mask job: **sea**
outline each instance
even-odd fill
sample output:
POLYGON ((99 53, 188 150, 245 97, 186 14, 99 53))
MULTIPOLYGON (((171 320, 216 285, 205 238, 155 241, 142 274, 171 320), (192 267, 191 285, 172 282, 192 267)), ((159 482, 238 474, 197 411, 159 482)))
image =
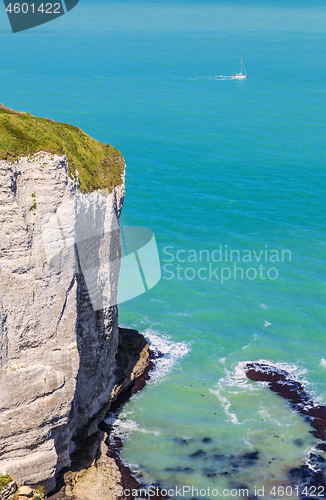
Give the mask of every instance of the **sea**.
POLYGON ((154 233, 161 264, 161 279, 154 287, 119 306, 120 325, 138 329, 151 343, 152 349, 164 352, 148 385, 125 405, 114 425, 116 433, 125 439, 121 456, 143 483, 170 489, 170 497, 178 499, 181 487, 185 498, 244 498, 240 490, 248 487, 249 498, 298 498, 299 493, 289 481, 289 470, 301 466, 318 443, 309 424, 265 384, 247 380, 243 368, 247 361, 263 361, 288 371, 293 379, 300 381, 316 403, 326 403, 325 301, 326 297, 325 249, 326 3, 320 0, 173 0, 83 0, 67 14, 47 24, 13 35, 4 8, 0 6, 0 101, 8 107, 76 125, 100 141, 110 143, 123 153, 126 163, 126 196, 121 219, 122 225, 149 227, 154 233), (248 73, 247 79, 235 80, 229 77, 239 71, 242 58, 248 73))

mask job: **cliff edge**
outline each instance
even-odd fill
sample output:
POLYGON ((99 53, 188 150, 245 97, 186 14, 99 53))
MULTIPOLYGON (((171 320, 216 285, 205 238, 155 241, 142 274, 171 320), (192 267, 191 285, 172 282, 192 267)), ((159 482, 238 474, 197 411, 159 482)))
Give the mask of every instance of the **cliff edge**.
POLYGON ((119 345, 118 313, 116 299, 120 249, 117 224, 124 198, 124 162, 121 153, 111 146, 97 142, 75 127, 13 111, 0 105, 0 271, 0 470, 9 474, 21 484, 43 484, 46 491, 53 491, 59 471, 68 468, 84 447, 94 457, 99 451, 101 432, 98 427, 110 403, 122 388, 130 384, 135 375, 134 366, 141 360, 137 373, 148 357, 148 344, 134 335, 136 344, 143 344, 138 357, 129 353, 126 361, 119 345), (113 256, 104 271, 99 264, 83 267, 81 249, 95 239, 96 244, 87 255, 95 262, 104 253, 113 256), (104 293, 109 288, 111 296, 104 293))

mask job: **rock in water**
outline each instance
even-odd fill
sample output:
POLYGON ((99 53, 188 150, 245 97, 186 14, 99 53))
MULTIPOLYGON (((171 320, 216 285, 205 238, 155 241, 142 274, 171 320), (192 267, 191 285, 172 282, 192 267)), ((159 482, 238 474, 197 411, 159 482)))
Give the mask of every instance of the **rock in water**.
MULTIPOLYGON (((246 364, 245 369, 247 377, 253 380, 267 382, 270 389, 284 398, 288 400, 292 407, 300 413, 308 418, 315 431, 313 432, 314 436, 322 440, 326 440, 326 406, 316 405, 314 403, 301 384, 291 378, 289 373, 276 367, 257 362, 246 364)), ((323 449, 322 443, 318 449, 323 449)))

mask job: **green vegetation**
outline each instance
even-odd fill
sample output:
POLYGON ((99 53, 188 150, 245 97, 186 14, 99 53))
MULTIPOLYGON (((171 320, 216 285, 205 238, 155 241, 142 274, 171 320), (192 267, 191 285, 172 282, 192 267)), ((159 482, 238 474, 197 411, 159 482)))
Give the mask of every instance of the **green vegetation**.
POLYGON ((0 158, 13 162, 21 156, 32 156, 36 153, 42 151, 60 155, 64 153, 67 157, 69 166, 69 175, 75 179, 75 170, 78 170, 81 192, 90 192, 99 188, 112 190, 114 186, 121 184, 124 165, 124 161, 121 153, 110 145, 98 142, 76 127, 68 124, 56 122, 48 119, 35 117, 27 113, 21 113, 10 109, 0 104, 0 158))
POLYGON ((44 498, 44 487, 42 486, 37 486, 35 490, 34 495, 32 499, 33 500, 43 500, 44 498))
MULTIPOLYGON (((34 191, 31 195, 32 198, 34 202, 29 209, 29 211, 35 211, 37 207, 36 202, 36 194, 34 191)), ((36 215, 36 213, 33 213, 33 215, 36 215)))
MULTIPOLYGON (((44 487, 40 485, 38 485, 33 491, 33 496, 30 500, 45 500, 44 491, 44 487)), ((4 475, 0 474, 0 491, 9 483, 13 481, 15 481, 8 475, 4 475)), ((11 497, 10 496, 9 500, 15 500, 20 497, 18 497, 18 489, 15 494, 11 497)), ((17 488, 19 488, 19 486, 16 482, 17 488)))
MULTIPOLYGON (((30 500, 45 500, 44 492, 44 488, 42 485, 38 485, 33 491, 33 496, 30 500)), ((0 491, 9 483, 13 481, 12 477, 8 475, 4 475, 0 474, 0 491)), ((15 500, 20 497, 18 495, 18 489, 15 494, 11 497, 10 496, 9 500, 15 500)), ((17 488, 19 488, 19 486, 16 482, 17 488)))
POLYGON ((14 480, 8 475, 4 475, 0 474, 0 490, 9 483, 14 480))

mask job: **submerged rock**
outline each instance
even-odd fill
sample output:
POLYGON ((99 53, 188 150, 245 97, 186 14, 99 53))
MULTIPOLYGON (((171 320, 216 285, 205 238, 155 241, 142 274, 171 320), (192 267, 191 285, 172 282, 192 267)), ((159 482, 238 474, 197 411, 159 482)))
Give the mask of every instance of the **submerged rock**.
POLYGON ((203 444, 204 443, 208 443, 212 442, 212 439, 210 437, 206 437, 202 439, 203 444))
POLYGON ((259 458, 259 451, 255 451, 253 452, 249 452, 243 455, 242 454, 242 459, 243 458, 250 461, 258 460, 259 458))
MULTIPOLYGON (((302 486, 314 487, 324 487, 324 491, 326 494, 326 481, 324 476, 322 472, 317 470, 317 471, 313 469, 307 465, 302 465, 302 466, 295 468, 290 469, 289 473, 290 477, 294 478, 296 482, 300 482, 302 486)), ((319 496, 324 496, 323 494, 319 496)))
POLYGON ((198 458, 206 456, 208 454, 203 450, 201 449, 189 455, 190 458, 198 458))
POLYGON ((174 472, 189 473, 189 474, 194 472, 194 469, 188 467, 184 467, 178 466, 176 467, 167 467, 163 470, 170 472, 174 472))
POLYGON ((187 440, 182 438, 173 438, 173 441, 180 445, 187 445, 189 444, 187 440))

